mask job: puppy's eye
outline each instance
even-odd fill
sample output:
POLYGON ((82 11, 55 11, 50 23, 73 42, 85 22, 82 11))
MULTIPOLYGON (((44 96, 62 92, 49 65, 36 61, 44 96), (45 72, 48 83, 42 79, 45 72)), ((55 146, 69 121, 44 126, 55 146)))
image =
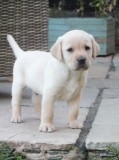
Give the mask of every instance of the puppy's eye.
POLYGON ((89 46, 85 46, 85 50, 90 50, 90 47, 89 46))
POLYGON ((67 51, 69 52, 73 52, 73 48, 68 48, 67 51))

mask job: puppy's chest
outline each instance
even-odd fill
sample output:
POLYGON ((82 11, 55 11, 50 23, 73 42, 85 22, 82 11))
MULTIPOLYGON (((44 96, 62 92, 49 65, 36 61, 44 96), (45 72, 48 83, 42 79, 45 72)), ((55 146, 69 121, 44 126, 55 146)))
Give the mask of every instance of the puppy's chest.
POLYGON ((67 101, 74 98, 78 95, 79 95, 82 90, 83 87, 79 81, 74 80, 70 80, 62 86, 59 91, 58 94, 57 98, 61 100, 66 100, 67 101))

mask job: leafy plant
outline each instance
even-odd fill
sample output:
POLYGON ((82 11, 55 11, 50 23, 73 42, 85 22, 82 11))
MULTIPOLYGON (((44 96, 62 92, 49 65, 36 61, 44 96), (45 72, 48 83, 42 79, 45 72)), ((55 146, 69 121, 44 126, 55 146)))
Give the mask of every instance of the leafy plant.
POLYGON ((116 148, 110 145, 111 146, 108 146, 105 152, 100 154, 100 153, 97 154, 96 152, 96 156, 94 153, 94 155, 90 155, 88 158, 88 160, 119 160, 119 149, 116 148))
POLYGON ((0 160, 25 160, 25 157, 19 154, 14 154, 15 149, 11 149, 6 143, 2 144, 4 143, 0 144, 0 160))
POLYGON ((60 0, 57 5, 55 1, 51 3, 53 3, 53 5, 50 9, 50 13, 49 11, 51 17, 66 17, 71 16, 71 17, 75 16, 79 16, 83 17, 84 13, 84 0, 76 0, 76 8, 75 8, 71 10, 66 9, 65 7, 69 5, 70 4, 67 4, 66 0, 60 0))
POLYGON ((108 16, 112 11, 116 5, 117 1, 118 0, 90 0, 92 1, 88 4, 92 7, 95 8, 95 16, 101 17, 106 16, 108 16))
POLYGON ((119 149, 116 148, 110 145, 110 146, 107 147, 107 152, 112 156, 106 160, 119 160, 119 149))
MULTIPOLYGON (((69 12, 66 8, 66 5, 68 9, 68 5, 66 0, 59 0, 58 4, 56 4, 56 1, 52 2, 53 4, 52 8, 50 8, 50 16, 53 17, 66 17, 71 16, 71 11, 74 16, 81 16, 81 17, 85 16, 87 12, 85 8, 85 4, 86 0, 76 0, 76 4, 75 6, 74 4, 75 8, 72 8, 72 12, 71 9, 69 12)), ((88 5, 93 8, 94 8, 95 11, 94 16, 99 17, 105 17, 111 14, 117 3, 117 0, 90 0, 89 4, 88 5)))
POLYGON ((79 13, 79 15, 83 16, 84 14, 84 0, 77 0, 77 13, 79 13))

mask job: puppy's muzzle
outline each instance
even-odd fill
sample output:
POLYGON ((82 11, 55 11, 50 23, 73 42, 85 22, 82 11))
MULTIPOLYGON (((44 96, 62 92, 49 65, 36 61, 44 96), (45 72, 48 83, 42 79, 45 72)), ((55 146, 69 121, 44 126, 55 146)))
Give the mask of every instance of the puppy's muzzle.
POLYGON ((80 58, 77 60, 79 65, 85 65, 86 59, 87 58, 80 58))
POLYGON ((77 60, 77 70, 82 69, 88 69, 86 61, 86 58, 81 56, 81 58, 80 56, 77 60))

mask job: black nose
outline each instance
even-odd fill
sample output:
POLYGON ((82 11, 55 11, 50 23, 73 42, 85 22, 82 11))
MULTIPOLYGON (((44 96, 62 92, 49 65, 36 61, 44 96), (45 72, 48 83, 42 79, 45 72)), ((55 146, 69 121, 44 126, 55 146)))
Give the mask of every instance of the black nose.
POLYGON ((86 60, 86 58, 82 57, 78 59, 78 63, 81 65, 84 65, 86 60))

